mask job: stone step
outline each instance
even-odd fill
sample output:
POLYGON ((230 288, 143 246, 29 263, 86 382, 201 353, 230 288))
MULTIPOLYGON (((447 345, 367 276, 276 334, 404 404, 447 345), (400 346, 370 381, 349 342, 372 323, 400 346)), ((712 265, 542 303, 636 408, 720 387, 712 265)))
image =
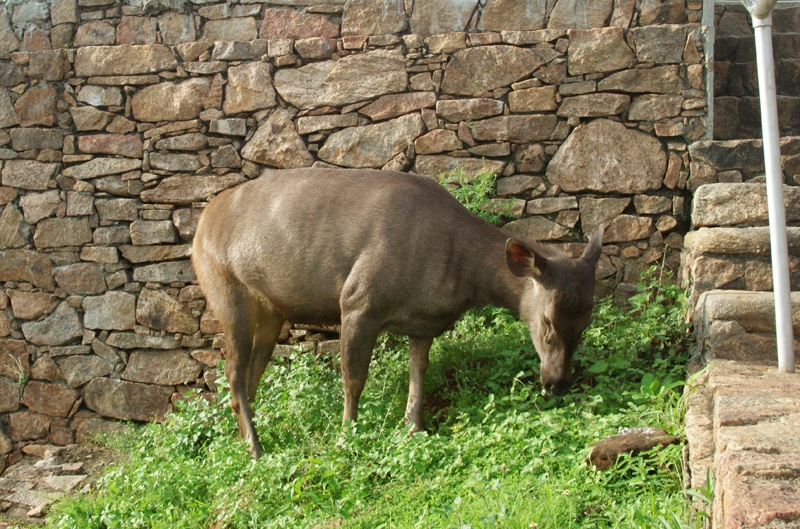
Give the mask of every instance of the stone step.
MULTIPOLYGON (((687 234, 684 241, 684 250, 681 257, 681 274, 685 281, 691 283, 690 296, 691 307, 695 305, 701 295, 705 292, 716 289, 733 290, 772 291, 772 274, 769 231, 767 225, 757 227, 723 227, 701 228, 687 234)), ((800 290, 800 227, 788 227, 787 232, 791 286, 793 290, 800 290)))
MULTIPOLYGON (((768 224, 768 214, 766 190, 766 185, 757 183, 716 183, 699 186, 695 193, 692 204, 692 223, 695 228, 721 226, 763 226, 768 224)), ((800 186, 784 186, 784 196, 787 224, 800 223, 800 186)))
MULTIPOLYGON (((697 352, 702 356, 703 364, 713 359, 725 359, 764 365, 777 365, 777 361, 774 312, 774 298, 772 292, 760 292, 725 290, 711 290, 701 295, 693 315, 697 352)), ((793 330, 795 338, 796 359, 800 360, 800 314, 800 292, 791 292, 793 330)))
MULTIPOLYGON (((712 526, 716 528, 784 528, 800 526, 800 374, 780 373, 772 367, 722 360, 714 362, 691 381, 687 392, 688 402, 685 427, 688 444, 689 485, 694 488, 706 487, 707 470, 711 468, 714 487, 712 526)), ((708 505, 697 505, 708 513, 708 505)))

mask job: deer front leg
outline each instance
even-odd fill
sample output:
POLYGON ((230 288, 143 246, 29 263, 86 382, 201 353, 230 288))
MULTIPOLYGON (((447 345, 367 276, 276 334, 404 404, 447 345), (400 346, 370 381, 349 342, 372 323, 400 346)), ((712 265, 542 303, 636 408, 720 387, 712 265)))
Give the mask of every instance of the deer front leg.
POLYGON ((413 424, 413 431, 415 432, 424 430, 423 421, 423 392, 424 376, 429 364, 429 351, 432 344, 432 338, 427 338, 409 337, 409 369, 410 375, 408 397, 405 419, 407 424, 413 424))

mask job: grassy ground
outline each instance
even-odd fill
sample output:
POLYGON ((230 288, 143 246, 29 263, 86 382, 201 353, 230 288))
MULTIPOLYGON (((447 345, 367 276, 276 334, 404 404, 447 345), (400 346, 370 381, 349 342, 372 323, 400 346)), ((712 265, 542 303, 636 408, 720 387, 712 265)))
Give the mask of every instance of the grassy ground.
POLYGON ((269 367, 257 397, 257 424, 267 455, 252 462, 237 434, 235 419, 226 404, 229 396, 223 387, 220 407, 195 398, 163 423, 136 428, 135 434, 114 442, 131 456, 106 474, 94 495, 60 502, 47 519, 50 528, 242 528, 246 527, 375 528, 440 528, 695 527, 682 487, 681 446, 671 446, 652 454, 621 459, 611 471, 598 472, 586 464, 590 443, 616 433, 619 427, 656 426, 683 437, 681 386, 688 345, 683 296, 675 287, 649 282, 633 299, 634 311, 617 309, 606 299, 597 304, 594 320, 576 357, 579 381, 572 393, 559 399, 542 396, 538 375, 538 360, 524 325, 496 308, 467 314, 454 329, 435 341, 426 386, 428 432, 408 436, 403 420, 408 376, 405 341, 385 335, 376 351, 368 384, 362 399, 359 423, 343 434, 340 428, 342 393, 337 360, 300 355, 269 367))

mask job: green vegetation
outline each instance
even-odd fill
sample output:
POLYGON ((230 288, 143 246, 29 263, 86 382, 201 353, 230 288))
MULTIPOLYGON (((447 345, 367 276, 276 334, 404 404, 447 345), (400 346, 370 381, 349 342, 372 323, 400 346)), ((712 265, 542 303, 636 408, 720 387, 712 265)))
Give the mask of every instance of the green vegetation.
POLYGON ((654 426, 682 436, 681 382, 688 347, 683 298, 677 287, 649 282, 631 299, 635 312, 614 307, 608 298, 597 303, 595 318, 576 357, 579 384, 572 393, 560 399, 542 396, 537 374, 538 362, 524 325, 499 308, 469 313, 435 343, 425 391, 429 432, 408 436, 403 420, 407 379, 406 342, 393 336, 384 335, 376 349, 369 382, 362 400, 360 422, 343 434, 339 425, 343 399, 336 361, 301 354, 275 363, 266 373, 257 398, 257 425, 267 454, 258 461, 250 461, 227 403, 230 397, 223 385, 220 407, 198 398, 185 402, 165 423, 142 426, 120 443, 130 457, 108 472, 93 495, 60 502, 49 517, 49 528, 200 528, 255 527, 438 528, 689 527, 690 506, 681 489, 681 446, 670 446, 648 455, 621 458, 611 471, 599 472, 586 465, 590 443, 616 433, 619 427, 654 426))

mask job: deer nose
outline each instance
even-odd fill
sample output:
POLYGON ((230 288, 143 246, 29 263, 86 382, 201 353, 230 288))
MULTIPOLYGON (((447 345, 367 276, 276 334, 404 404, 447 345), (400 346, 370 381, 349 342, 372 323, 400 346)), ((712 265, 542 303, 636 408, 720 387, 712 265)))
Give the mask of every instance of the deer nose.
POLYGON ((557 396, 561 396, 565 395, 568 391, 570 387, 570 382, 558 381, 560 382, 553 382, 545 385, 545 390, 550 394, 557 396))

